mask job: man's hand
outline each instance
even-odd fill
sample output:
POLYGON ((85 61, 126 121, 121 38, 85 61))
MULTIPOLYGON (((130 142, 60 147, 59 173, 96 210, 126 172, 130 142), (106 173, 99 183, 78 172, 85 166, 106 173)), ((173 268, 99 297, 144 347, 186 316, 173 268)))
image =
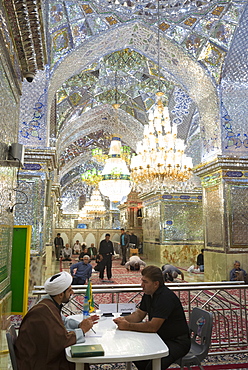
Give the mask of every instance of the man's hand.
POLYGON ((130 324, 124 317, 119 317, 113 320, 118 327, 118 329, 123 330, 129 330, 130 324))
POLYGON ((84 333, 88 332, 93 326, 93 325, 97 323, 97 321, 99 318, 99 316, 97 315, 93 315, 89 317, 90 318, 85 319, 79 324, 79 328, 81 328, 84 333))

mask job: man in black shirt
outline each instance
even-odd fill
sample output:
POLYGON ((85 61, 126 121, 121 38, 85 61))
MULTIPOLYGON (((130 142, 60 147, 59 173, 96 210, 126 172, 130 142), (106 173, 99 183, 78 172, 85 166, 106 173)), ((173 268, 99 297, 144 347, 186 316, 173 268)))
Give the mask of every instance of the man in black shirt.
POLYGON ((108 280, 110 280, 112 276, 112 270, 111 272, 112 266, 112 255, 114 255, 114 250, 112 241, 110 241, 110 234, 107 233, 105 236, 105 239, 100 242, 99 253, 103 258, 101 262, 101 265, 99 277, 103 280, 105 267, 106 266, 108 280))
MULTIPOLYGON (((157 332, 169 349, 169 355, 161 359, 161 369, 165 370, 173 363, 180 358, 187 354, 190 348, 190 342, 189 331, 184 312, 180 301, 174 292, 164 285, 162 272, 157 266, 147 266, 141 271, 142 277, 142 286, 144 293, 140 306, 135 312, 128 316, 116 318, 114 321, 120 330, 128 330, 142 332, 157 332), (142 322, 148 313, 149 321, 142 322)), ((152 360, 145 360, 143 361, 134 361, 138 370, 152 370, 152 360)))
POLYGON ((204 272, 204 249, 201 249, 201 253, 197 256, 197 268, 199 268, 201 272, 204 272))
POLYGON ((127 253, 127 249, 129 246, 130 239, 127 230, 125 233, 125 231, 122 227, 121 232, 120 239, 120 243, 122 255, 122 260, 121 265, 125 265, 125 264, 127 261, 126 255, 127 253))
POLYGON ((62 248, 63 248, 64 244, 63 239, 60 235, 62 234, 58 233, 57 232, 57 237, 55 237, 54 242, 55 248, 55 252, 57 261, 59 261, 60 256, 62 248))

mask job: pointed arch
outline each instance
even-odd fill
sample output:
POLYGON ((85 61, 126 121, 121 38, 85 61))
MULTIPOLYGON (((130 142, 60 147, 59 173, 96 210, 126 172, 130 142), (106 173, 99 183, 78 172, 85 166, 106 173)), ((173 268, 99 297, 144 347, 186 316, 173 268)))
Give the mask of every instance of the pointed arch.
MULTIPOLYGON (((202 143, 202 153, 203 158, 208 158, 212 155, 220 152, 221 148, 221 134, 219 110, 219 100, 216 88, 211 78, 200 64, 184 52, 184 50, 165 37, 160 37, 160 67, 170 73, 173 77, 187 92, 197 105, 200 116, 200 120, 202 143)), ((157 63, 157 33, 139 22, 132 22, 112 29, 93 37, 88 41, 84 42, 78 49, 67 55, 53 71, 51 76, 48 94, 48 116, 54 95, 63 82, 73 75, 78 73, 104 55, 120 50, 124 48, 129 48, 138 52, 157 63), (67 68, 69 64, 72 68, 67 68)))

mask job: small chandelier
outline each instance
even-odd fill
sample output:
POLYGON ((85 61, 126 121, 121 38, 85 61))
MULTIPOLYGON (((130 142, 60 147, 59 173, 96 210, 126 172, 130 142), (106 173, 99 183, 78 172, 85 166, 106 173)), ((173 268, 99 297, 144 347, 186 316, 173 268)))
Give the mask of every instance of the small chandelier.
POLYGON ((132 188, 130 180, 130 174, 126 164, 125 160, 121 159, 120 150, 121 152, 121 139, 118 137, 113 137, 110 146, 109 154, 107 159, 103 170, 101 174, 103 179, 99 183, 99 189, 101 193, 109 198, 113 202, 117 202, 121 201, 123 197, 128 195, 132 188))
POLYGON ((185 145, 182 139, 177 138, 177 125, 171 125, 169 117, 168 107, 164 107, 162 100, 163 93, 157 92, 157 101, 154 110, 149 115, 149 124, 144 125, 144 136, 142 140, 137 143, 137 155, 132 157, 130 166, 131 170, 131 179, 135 185, 135 190, 143 193, 146 192, 162 190, 179 190, 182 184, 186 182, 192 175, 192 158, 185 155, 185 145))
POLYGON ((104 202, 102 201, 100 193, 98 189, 94 189, 92 193, 92 195, 90 201, 86 202, 85 205, 79 215, 80 218, 83 219, 94 219, 95 217, 99 217, 103 216, 106 212, 106 209, 104 205, 104 202))
MULTIPOLYGON (((100 148, 94 148, 96 149, 92 149, 92 157, 100 163, 105 163, 108 158, 108 155, 104 154, 103 150, 100 148)), ((121 147, 120 154, 121 159, 124 159, 127 164, 129 165, 131 160, 131 149, 130 147, 126 145, 122 145, 121 147)))

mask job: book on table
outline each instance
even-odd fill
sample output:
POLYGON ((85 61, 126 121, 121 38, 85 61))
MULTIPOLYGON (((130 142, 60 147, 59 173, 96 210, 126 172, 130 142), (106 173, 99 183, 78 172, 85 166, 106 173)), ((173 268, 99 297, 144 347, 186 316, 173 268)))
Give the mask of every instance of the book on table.
POLYGON ((104 356, 104 352, 103 348, 101 344, 93 344, 91 345, 83 344, 81 345, 75 345, 71 346, 71 356, 74 357, 89 357, 100 356, 104 356))

